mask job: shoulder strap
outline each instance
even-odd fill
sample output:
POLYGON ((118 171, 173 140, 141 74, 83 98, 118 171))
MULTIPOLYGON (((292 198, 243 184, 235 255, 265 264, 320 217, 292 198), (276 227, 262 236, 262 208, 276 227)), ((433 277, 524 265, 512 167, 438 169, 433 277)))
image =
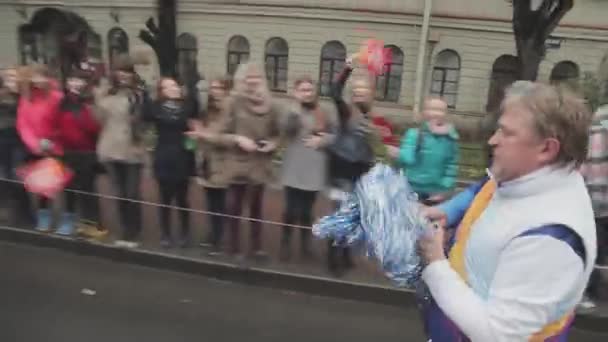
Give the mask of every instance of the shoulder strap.
POLYGON ((582 260, 584 265, 586 265, 586 250, 582 239, 579 234, 568 226, 563 224, 550 224, 529 230, 517 236, 517 237, 534 236, 538 236, 542 235, 551 237, 564 242, 569 245, 572 249, 582 260))
POLYGON ((416 128, 415 131, 417 135, 415 152, 416 156, 420 151, 424 140, 424 133, 422 129, 420 128, 416 128))

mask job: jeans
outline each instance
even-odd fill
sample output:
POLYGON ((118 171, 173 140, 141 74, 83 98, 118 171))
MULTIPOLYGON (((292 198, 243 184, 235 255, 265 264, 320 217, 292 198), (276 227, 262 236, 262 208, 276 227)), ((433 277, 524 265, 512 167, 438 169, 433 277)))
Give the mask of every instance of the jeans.
MULTIPOLYGON (((286 205, 283 219, 285 224, 292 225, 297 224, 303 226, 310 227, 312 224, 313 217, 312 217, 314 204, 317 193, 316 191, 308 191, 290 187, 285 187, 286 205)), ((294 227, 285 226, 283 229, 282 242, 284 244, 289 244, 294 227)), ((302 229, 300 231, 302 239, 302 246, 307 247, 309 243, 311 233, 310 229, 302 229)))
MULTIPOLYGON (((228 200, 228 214, 235 216, 240 216, 246 199, 246 194, 249 190, 250 217, 257 220, 261 219, 262 204, 264 191, 264 185, 238 184, 234 184, 229 187, 228 200)), ((240 220, 236 218, 229 218, 229 222, 231 234, 230 245, 230 252, 237 255, 240 251, 240 237, 239 226, 240 220)), ((260 252, 262 247, 261 236, 261 222, 257 221, 251 221, 250 240, 250 249, 254 252, 260 252)))
MULTIPOLYGON (((158 180, 161 202, 164 205, 171 205, 174 199, 176 202, 178 207, 183 208, 189 208, 188 195, 189 182, 187 179, 178 181, 172 180, 158 180)), ((161 219, 162 238, 171 238, 171 208, 163 206, 159 208, 161 219)), ((180 214, 181 232, 182 238, 186 238, 189 233, 189 211, 185 210, 179 210, 180 214)))
MULTIPOLYGON (((205 188, 206 196, 207 210, 213 213, 225 214, 226 210, 226 194, 227 190, 223 188, 205 188)), ((209 222, 211 229, 209 241, 214 247, 219 247, 223 236, 224 227, 223 227, 225 218, 218 215, 209 215, 209 222)))
POLYGON ((119 197, 125 200, 118 200, 118 208, 123 231, 123 239, 129 241, 137 239, 141 231, 141 204, 128 200, 140 200, 140 190, 141 174, 142 164, 132 164, 121 162, 109 162, 107 165, 107 170, 117 192, 119 197))
MULTIPOLYGON (((97 160, 95 152, 66 152, 63 159, 66 165, 74 171, 74 176, 67 188, 69 190, 75 190, 90 193, 96 193, 95 180, 96 180, 97 160)), ((78 205, 80 210, 79 215, 80 219, 86 220, 95 223, 99 223, 99 201, 97 196, 83 193, 78 193, 66 191, 65 197, 66 203, 66 211, 70 213, 75 213, 78 205)))

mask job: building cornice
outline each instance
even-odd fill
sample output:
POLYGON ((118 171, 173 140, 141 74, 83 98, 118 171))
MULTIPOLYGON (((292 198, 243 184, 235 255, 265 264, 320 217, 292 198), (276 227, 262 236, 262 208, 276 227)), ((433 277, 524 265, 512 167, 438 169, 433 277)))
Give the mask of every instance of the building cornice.
MULTIPOLYGON (((396 12, 334 8, 327 7, 321 8, 312 8, 304 6, 286 6, 225 3, 220 4, 200 1, 186 1, 178 7, 179 14, 191 14, 195 13, 221 15, 234 15, 307 19, 377 24, 391 24, 411 26, 422 26, 422 17, 419 13, 396 12)), ((431 29, 446 29, 469 30, 498 33, 512 34, 511 22, 502 18, 477 18, 451 15, 447 13, 434 13, 431 20, 431 29)), ((40 1, 36 0, 4 1, 0 0, 0 4, 30 6, 34 7, 47 6, 85 8, 154 9, 155 1, 145 2, 111 1, 111 4, 99 2, 81 1, 40 1)), ((552 36, 560 38, 594 41, 608 42, 608 26, 592 26, 565 24, 559 26, 552 36)))
MULTIPOLYGON (((334 20, 361 23, 372 23, 422 26, 422 16, 418 14, 397 13, 387 12, 320 8, 313 9, 304 7, 284 6, 238 5, 221 5, 206 3, 198 3, 189 2, 182 5, 179 10, 180 13, 199 13, 223 15, 243 15, 267 17, 299 18, 303 19, 334 20)), ((450 29, 473 30, 498 33, 512 34, 511 22, 506 20, 494 21, 434 14, 431 19, 431 27, 437 29, 450 29)), ((553 35, 557 37, 562 38, 596 41, 608 41, 608 28, 593 28, 560 26, 553 35)))

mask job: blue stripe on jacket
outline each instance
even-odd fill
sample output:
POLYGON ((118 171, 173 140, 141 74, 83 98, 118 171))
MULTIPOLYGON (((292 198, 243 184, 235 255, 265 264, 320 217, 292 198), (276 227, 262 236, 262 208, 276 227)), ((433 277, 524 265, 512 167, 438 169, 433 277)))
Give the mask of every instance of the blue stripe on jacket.
POLYGON ((439 205, 438 208, 445 212, 447 216, 447 228, 455 227, 458 225, 477 194, 489 179, 487 176, 481 180, 470 186, 449 200, 439 205))

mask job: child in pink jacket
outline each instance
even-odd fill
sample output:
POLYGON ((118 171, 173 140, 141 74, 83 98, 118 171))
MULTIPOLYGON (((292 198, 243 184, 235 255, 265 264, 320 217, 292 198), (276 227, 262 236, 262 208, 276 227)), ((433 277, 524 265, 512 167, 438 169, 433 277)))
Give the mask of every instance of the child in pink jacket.
MULTIPOLYGON (((21 83, 20 92, 20 98, 17 111, 17 130, 20 137, 27 149, 29 161, 35 160, 49 156, 59 156, 63 154, 63 150, 58 141, 58 122, 59 108, 63 95, 56 81, 51 79, 47 68, 42 65, 25 66, 20 72, 21 83)), ((42 231, 49 231, 51 227, 51 214, 47 198, 41 197, 37 218, 36 229, 42 231)))

